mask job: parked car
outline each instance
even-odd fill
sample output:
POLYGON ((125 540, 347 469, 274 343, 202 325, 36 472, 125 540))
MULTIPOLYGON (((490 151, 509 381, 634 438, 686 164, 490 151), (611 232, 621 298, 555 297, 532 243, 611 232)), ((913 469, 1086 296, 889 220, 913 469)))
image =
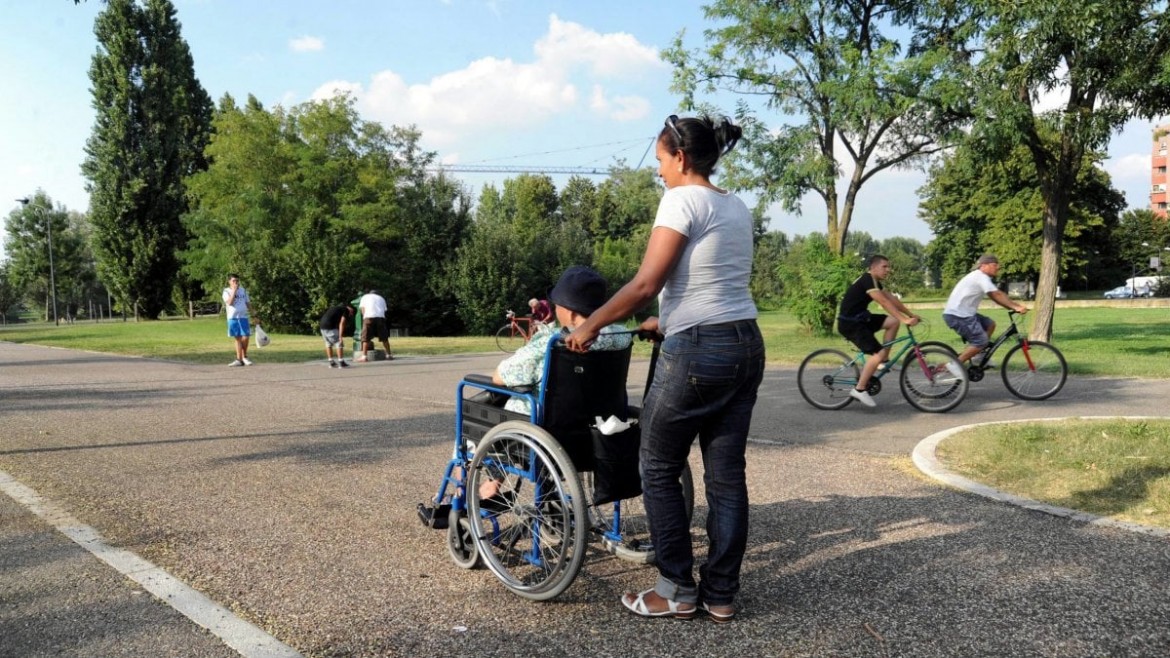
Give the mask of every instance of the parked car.
MULTIPOLYGON (((1124 285, 1105 292, 1104 297, 1108 299, 1126 299, 1133 298, 1135 290, 1132 286, 1124 285)), ((1148 287, 1137 286, 1136 291, 1136 297, 1153 297, 1154 293, 1152 289, 1148 287)))

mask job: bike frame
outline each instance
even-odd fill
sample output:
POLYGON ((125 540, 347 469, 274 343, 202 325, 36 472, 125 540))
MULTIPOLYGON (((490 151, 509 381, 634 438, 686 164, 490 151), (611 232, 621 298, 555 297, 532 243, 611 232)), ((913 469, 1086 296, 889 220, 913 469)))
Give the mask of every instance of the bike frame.
POLYGON ((528 316, 518 316, 513 312, 509 311, 507 315, 512 331, 512 336, 520 335, 527 341, 531 339, 532 319, 528 316))
MULTIPOLYGON (((901 336, 891 341, 882 343, 883 348, 891 348, 900 343, 904 343, 895 355, 892 348, 888 363, 895 364, 901 363, 909 352, 913 352, 925 375, 933 382, 935 373, 931 372, 922 356, 917 339, 914 336, 911 327, 907 324, 905 336, 901 336)), ((893 371, 892 367, 880 368, 870 376, 879 380, 887 373, 893 371)), ((863 367, 868 355, 859 350, 854 357, 854 362, 863 367)))
POLYGON ((1021 333, 1014 318, 1019 314, 1009 309, 1008 314, 1010 327, 1004 331, 1002 335, 977 355, 978 364, 973 357, 971 363, 981 370, 985 370, 993 355, 1000 347, 1012 337, 1016 337, 1016 342, 1022 346, 1021 350, 1024 355, 1030 370, 1034 370, 1035 366, 1029 352, 1029 342, 1026 335, 1021 333))

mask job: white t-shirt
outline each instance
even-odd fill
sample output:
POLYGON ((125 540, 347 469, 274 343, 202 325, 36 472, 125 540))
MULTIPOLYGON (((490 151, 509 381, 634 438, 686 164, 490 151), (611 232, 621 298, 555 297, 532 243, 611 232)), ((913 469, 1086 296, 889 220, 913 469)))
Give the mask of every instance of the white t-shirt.
POLYGON ((972 317, 976 315, 980 303, 985 295, 998 289, 992 279, 981 270, 976 269, 963 277, 955 286, 947 302, 942 314, 960 317, 972 317))
POLYGON ((363 318, 383 318, 386 316, 387 306, 385 299, 381 296, 375 293, 367 293, 360 298, 359 305, 363 318))
POLYGON ((231 291, 230 287, 224 287, 222 295, 225 305, 227 319, 242 318, 248 318, 248 306, 250 299, 247 292, 243 286, 238 286, 235 298, 231 304, 227 304, 231 296, 231 291))
POLYGON ((702 185, 685 185, 668 189, 661 200, 653 227, 666 227, 687 237, 687 244, 675 268, 669 276, 659 296, 660 307, 659 330, 665 335, 671 335, 698 325, 713 324, 757 318, 757 310, 749 292, 753 255, 753 223, 751 213, 741 200, 729 192, 721 192, 702 185))

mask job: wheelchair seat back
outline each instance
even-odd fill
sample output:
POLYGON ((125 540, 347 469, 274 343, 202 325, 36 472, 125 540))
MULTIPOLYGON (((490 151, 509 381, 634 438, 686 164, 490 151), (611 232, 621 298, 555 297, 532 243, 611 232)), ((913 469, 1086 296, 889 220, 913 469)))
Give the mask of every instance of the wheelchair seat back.
POLYGON ((564 448, 579 471, 592 470, 595 464, 591 428, 598 416, 604 419, 612 415, 624 420, 628 419, 628 401, 626 381, 632 348, 610 351, 573 352, 558 343, 551 352, 543 395, 543 417, 539 424, 551 434, 564 448))

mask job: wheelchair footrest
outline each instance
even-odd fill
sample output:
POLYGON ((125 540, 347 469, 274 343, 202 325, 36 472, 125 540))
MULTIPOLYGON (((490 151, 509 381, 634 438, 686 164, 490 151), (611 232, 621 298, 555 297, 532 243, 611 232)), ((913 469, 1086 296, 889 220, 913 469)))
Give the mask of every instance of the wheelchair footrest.
POLYGON ((438 530, 443 530, 448 528, 449 523, 448 519, 451 508, 450 504, 435 505, 433 504, 419 503, 417 507, 417 512, 421 522, 427 527, 438 530))

